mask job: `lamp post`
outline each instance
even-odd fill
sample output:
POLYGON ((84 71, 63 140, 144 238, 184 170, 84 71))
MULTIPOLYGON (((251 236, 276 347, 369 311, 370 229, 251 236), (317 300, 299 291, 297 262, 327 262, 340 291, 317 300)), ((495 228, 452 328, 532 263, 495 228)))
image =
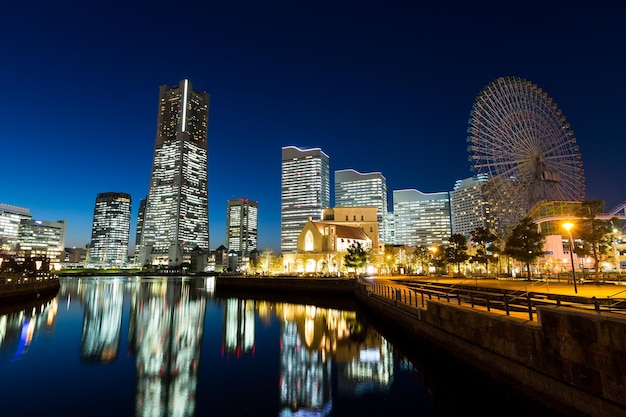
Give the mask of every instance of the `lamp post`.
POLYGON ((575 272, 575 268, 573 256, 573 240, 571 232, 572 227, 575 226, 571 223, 567 222, 562 225, 564 229, 566 229, 568 233, 569 237, 570 251, 570 255, 572 271, 573 282, 574 284, 574 292, 577 293, 577 286, 575 272))

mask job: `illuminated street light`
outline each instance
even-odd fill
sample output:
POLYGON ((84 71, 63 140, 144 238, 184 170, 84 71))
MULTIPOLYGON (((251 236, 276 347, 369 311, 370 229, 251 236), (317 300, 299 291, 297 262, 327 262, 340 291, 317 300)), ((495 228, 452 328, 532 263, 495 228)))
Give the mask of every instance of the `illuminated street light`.
POLYGON ((571 230, 574 226, 574 224, 572 223, 567 222, 562 225, 564 229, 566 229, 568 233, 569 237, 570 248, 570 255, 572 271, 572 275, 574 284, 574 290, 576 294, 577 292, 577 286, 576 282, 575 269, 573 255, 573 240, 571 232, 571 230))

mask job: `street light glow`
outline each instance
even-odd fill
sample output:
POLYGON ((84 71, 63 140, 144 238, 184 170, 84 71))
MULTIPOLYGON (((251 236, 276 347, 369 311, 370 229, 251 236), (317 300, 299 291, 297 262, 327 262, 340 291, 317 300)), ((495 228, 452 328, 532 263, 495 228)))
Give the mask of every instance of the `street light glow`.
POLYGON ((561 225, 568 232, 570 248, 569 248, 571 263, 572 271, 572 275, 574 287, 574 292, 577 293, 577 286, 575 273, 575 269, 573 255, 573 240, 571 230, 574 226, 574 224, 569 222, 567 222, 561 225))

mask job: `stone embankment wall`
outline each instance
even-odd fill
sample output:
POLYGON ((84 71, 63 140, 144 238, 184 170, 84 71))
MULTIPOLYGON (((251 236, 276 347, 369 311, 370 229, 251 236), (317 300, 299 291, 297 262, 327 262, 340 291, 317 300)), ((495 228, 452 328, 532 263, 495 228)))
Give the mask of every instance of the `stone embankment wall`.
POLYGON ((14 283, 10 280, 3 278, 0 284, 0 302, 7 304, 15 302, 19 302, 35 300, 56 294, 60 288, 60 283, 58 277, 47 277, 41 280, 41 278, 27 282, 14 283))
POLYGON ((367 285, 357 284, 355 293, 358 301, 388 320, 390 325, 402 330, 405 334, 434 343, 465 362, 475 365, 496 378, 510 384, 520 391, 555 410, 569 416, 618 417, 626 416, 626 317, 613 313, 587 311, 564 307, 539 307, 537 322, 509 316, 502 316, 437 300, 428 300, 423 308, 417 309, 367 291, 367 285))

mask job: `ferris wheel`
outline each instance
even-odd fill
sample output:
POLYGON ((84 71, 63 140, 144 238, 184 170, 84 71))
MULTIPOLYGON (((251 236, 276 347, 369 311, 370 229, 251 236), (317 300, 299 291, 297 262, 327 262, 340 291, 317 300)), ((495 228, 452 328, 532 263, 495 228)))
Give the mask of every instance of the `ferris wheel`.
POLYGON ((581 155, 572 131, 561 111, 548 95, 530 81, 516 77, 501 77, 488 84, 477 97, 471 110, 467 137, 469 157, 475 175, 484 181, 483 196, 490 208, 490 212, 500 230, 515 226, 538 203, 546 201, 583 201, 585 189, 581 155))

